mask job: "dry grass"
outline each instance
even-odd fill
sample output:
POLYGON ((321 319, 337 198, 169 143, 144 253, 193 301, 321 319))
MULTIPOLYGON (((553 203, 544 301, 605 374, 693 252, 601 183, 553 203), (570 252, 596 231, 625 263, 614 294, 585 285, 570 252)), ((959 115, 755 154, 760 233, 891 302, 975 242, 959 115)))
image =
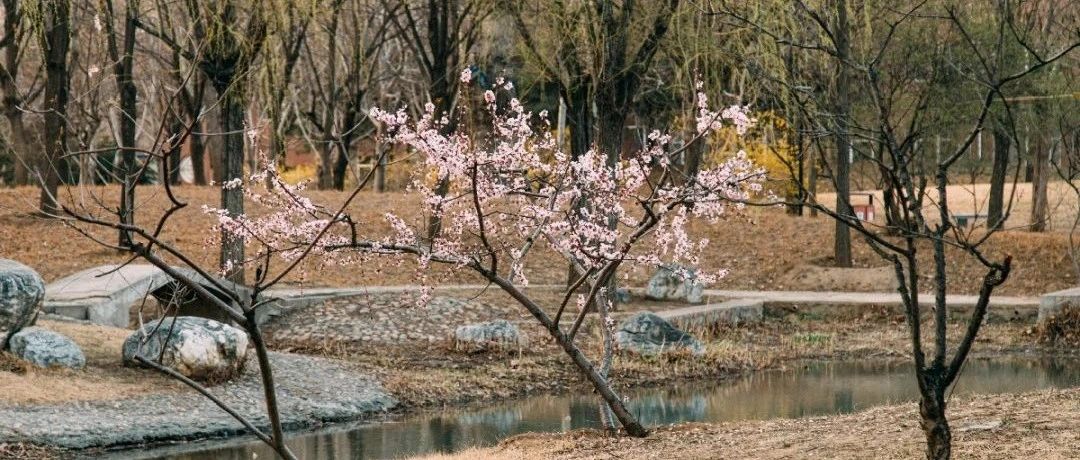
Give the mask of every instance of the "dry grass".
MULTIPOLYGON (((924 439, 919 427, 916 404, 909 404, 875 408, 850 415, 710 424, 683 424, 659 429, 644 439, 613 437, 594 431, 579 431, 562 434, 529 434, 514 437, 491 449, 475 449, 457 454, 421 457, 426 460, 505 459, 597 459, 620 458, 651 459, 730 459, 734 458, 781 459, 821 457, 837 459, 918 458, 923 457, 924 439)), ((1080 416, 1080 388, 954 399, 950 406, 950 418, 954 433, 954 457, 969 459, 1075 459, 1080 447, 1075 422, 1080 416)))
MULTIPOLYGON (((692 232, 710 238, 715 248, 702 260, 704 269, 731 268, 731 275, 713 287, 729 289, 804 289, 827 290, 846 288, 844 281, 817 277, 811 286, 791 285, 806 264, 829 265, 834 224, 830 219, 787 216, 780 209, 750 209, 744 218, 736 218, 713 225, 692 225, 692 232)), ((0 189, 0 254, 27 263, 39 271, 48 282, 81 269, 125 260, 123 255, 104 248, 58 222, 31 216, 37 195, 37 188, 0 189)), ((1067 250, 1067 234, 1060 232, 1038 234, 1010 230, 990 239, 988 256, 998 258, 1010 253, 1014 258, 1014 268, 1009 281, 997 291, 1001 294, 1023 295, 1038 294, 1073 286, 1076 282, 1067 250)), ((220 192, 216 188, 187 186, 178 188, 178 195, 192 204, 178 213, 164 230, 163 238, 186 252, 197 262, 211 268, 216 265, 218 251, 208 240, 212 220, 200 211, 201 204, 216 204, 220 192)), ((322 267, 313 260, 286 281, 314 286, 349 286, 414 284, 416 272, 414 263, 369 264, 363 267, 322 267)), ((389 230, 382 216, 390 210, 412 219, 418 217, 414 197, 401 193, 362 193, 349 211, 362 223, 361 230, 372 236, 389 230)), ((950 253, 950 292, 975 293, 985 270, 974 260, 955 251, 950 253)), ((553 253, 538 250, 526 269, 533 284, 566 282, 566 263, 553 253)), ((167 203, 160 187, 139 187, 137 221, 143 225, 151 225, 167 203)), ((101 197, 109 207, 116 201, 117 187, 96 187, 86 190, 63 188, 62 194, 69 202, 94 208, 93 196, 101 197)), ((433 283, 475 283, 481 280, 465 270, 453 271, 437 265, 428 275, 433 283)), ((854 252, 857 267, 882 267, 882 261, 858 239, 854 252)), ((344 194, 332 191, 312 191, 314 201, 331 207, 341 202, 344 194)), ((628 272, 630 285, 642 286, 651 274, 641 269, 628 272)), ((115 233, 91 228, 90 233, 106 242, 116 240, 115 233)), ((869 283, 854 288, 879 291, 890 288, 869 283)), ((923 250, 924 268, 929 268, 929 250, 923 250)), ((249 211, 257 215, 260 211, 249 204, 249 211)), ((1060 209, 1070 209, 1067 203, 1060 209)))
POLYGON ((62 450, 54 448, 25 443, 0 443, 0 458, 7 460, 40 460, 58 458, 63 458, 62 450))
POLYGON ((1066 347, 1080 347, 1080 308, 1066 307, 1050 318, 1044 321, 1036 327, 1035 331, 1038 341, 1045 344, 1066 347))
POLYGON ((131 331, 107 327, 50 321, 39 321, 37 325, 67 335, 81 347, 87 359, 87 366, 81 370, 59 369, 43 369, 24 365, 24 372, 10 372, 0 366, 0 388, 4 389, 0 396, 0 403, 11 404, 46 404, 79 401, 116 399, 148 393, 181 390, 182 385, 151 370, 123 367, 121 357, 121 344, 131 331))

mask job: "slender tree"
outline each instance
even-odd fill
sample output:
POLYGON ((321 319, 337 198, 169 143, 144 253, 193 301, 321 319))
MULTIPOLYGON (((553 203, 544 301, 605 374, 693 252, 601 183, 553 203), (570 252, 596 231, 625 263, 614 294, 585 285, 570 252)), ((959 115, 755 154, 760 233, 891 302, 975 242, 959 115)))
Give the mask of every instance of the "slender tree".
MULTIPOLYGON (((137 105, 138 101, 138 93, 133 74, 133 68, 139 6, 139 0, 124 0, 123 30, 118 32, 115 25, 117 18, 113 0, 100 0, 101 4, 100 8, 104 13, 104 30, 108 46, 108 53, 113 65, 113 73, 119 96, 119 136, 117 144, 120 151, 121 161, 116 173, 121 182, 120 208, 121 222, 128 224, 134 224, 135 190, 139 172, 136 166, 136 133, 138 121, 137 105)), ((131 243, 131 234, 122 228, 119 232, 119 246, 125 247, 131 243)))
POLYGON ((45 112, 42 139, 44 143, 44 153, 37 165, 36 180, 41 186, 39 209, 45 216, 56 216, 60 210, 57 194, 60 179, 58 166, 67 154, 67 144, 68 130, 66 115, 69 100, 70 80, 68 62, 71 34, 71 13, 69 0, 42 0, 38 7, 40 11, 40 38, 44 55, 44 63, 46 78, 44 101, 45 112))
MULTIPOLYGON (((185 4, 190 22, 192 38, 199 48, 190 47, 176 41, 156 27, 140 22, 142 28, 159 39, 186 59, 199 67, 218 96, 220 135, 223 139, 222 207, 233 217, 244 213, 244 201, 240 186, 243 182, 245 121, 247 101, 247 76, 267 40, 268 29, 263 7, 241 8, 237 0, 204 3, 188 0, 185 4), (245 9, 251 14, 245 19, 241 14, 245 9)), ((221 233, 220 269, 233 282, 244 283, 244 242, 229 233, 221 233)))
POLYGON ((25 8, 19 0, 3 0, 3 35, 0 39, 0 51, 2 55, 0 62, 0 92, 4 116, 8 122, 11 136, 7 141, 14 164, 14 185, 25 185, 31 182, 29 176, 30 166, 36 164, 37 158, 32 153, 31 143, 33 137, 28 130, 24 117, 25 107, 29 102, 35 100, 44 87, 39 77, 41 66, 27 65, 32 56, 29 46, 34 38, 25 19, 25 8), (29 81, 23 77, 24 69, 34 69, 29 81))

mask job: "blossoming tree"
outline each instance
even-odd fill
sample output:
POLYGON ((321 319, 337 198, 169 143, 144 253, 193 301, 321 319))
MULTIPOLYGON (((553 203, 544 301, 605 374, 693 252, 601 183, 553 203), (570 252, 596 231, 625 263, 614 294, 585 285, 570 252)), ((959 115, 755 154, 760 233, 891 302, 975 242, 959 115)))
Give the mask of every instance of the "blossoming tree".
MULTIPOLYGON (((436 115, 434 106, 429 103, 420 119, 411 120, 404 109, 394 112, 373 109, 370 116, 384 126, 385 141, 407 147, 420 156, 422 166, 412 186, 426 215, 443 221, 442 231, 433 238, 424 233, 424 222, 410 222, 393 212, 384 215, 393 230, 387 234, 365 234, 370 230, 345 213, 356 192, 333 213, 305 198, 303 185, 291 185, 280 179, 272 167, 251 176, 249 184, 270 184, 263 190, 246 189, 247 197, 272 211, 265 215, 232 217, 222 210, 207 208, 206 212, 217 213, 221 228, 263 248, 252 260, 270 271, 270 260, 285 260, 285 267, 273 277, 261 277, 256 293, 294 269, 300 260, 313 256, 332 264, 357 265, 377 257, 396 256, 417 258, 421 276, 432 263, 448 264, 475 272, 510 295, 536 319, 594 387, 629 434, 642 437, 647 431, 635 420, 607 380, 607 364, 598 369, 575 341, 590 303, 604 305, 611 301, 605 287, 620 267, 633 266, 654 267, 666 262, 696 265, 710 241, 691 237, 686 226, 691 218, 715 221, 742 207, 741 203, 762 190, 763 173, 739 151, 726 161, 691 178, 683 176, 671 160, 682 151, 669 149, 669 136, 653 131, 645 147, 612 166, 604 154, 593 150, 574 160, 552 139, 545 111, 535 116, 514 99, 497 110, 495 92, 486 91, 483 102, 493 121, 486 130, 460 130, 446 135, 441 128, 447 120, 436 115), (536 246, 544 246, 568 259, 582 275, 566 290, 559 305, 542 305, 523 289, 530 282, 523 267, 536 246), (562 320, 576 307, 573 321, 562 320)), ((754 122, 742 107, 734 106, 717 112, 709 109, 705 95, 699 94, 698 138, 729 123, 743 131, 754 122)), ((611 321, 600 307, 606 345, 610 351, 611 321)), ((706 283, 724 275, 723 271, 699 275, 699 280, 706 283)), ((420 301, 430 298, 431 286, 424 286, 420 301)), ((511 83, 499 82, 496 91, 511 90, 511 83)), ((461 77, 466 83, 470 77, 467 69, 461 77)))

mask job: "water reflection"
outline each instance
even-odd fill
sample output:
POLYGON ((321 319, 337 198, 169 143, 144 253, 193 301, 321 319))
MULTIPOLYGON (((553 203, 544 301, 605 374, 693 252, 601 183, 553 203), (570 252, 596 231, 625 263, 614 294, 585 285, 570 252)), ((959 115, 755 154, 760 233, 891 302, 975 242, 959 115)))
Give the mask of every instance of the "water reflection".
MULTIPOLYGON (((712 384, 698 383, 635 392, 628 406, 646 424, 653 426, 688 421, 720 421, 798 417, 851 412, 872 406, 912 400, 917 397, 910 365, 857 362, 849 363, 817 363, 791 370, 763 372, 731 381, 712 384)), ((599 426, 597 400, 592 395, 568 396, 542 396, 507 402, 491 408, 475 410, 456 410, 411 416, 398 421, 344 427, 294 435, 289 444, 300 458, 314 460, 393 458, 436 451, 449 452, 472 446, 491 445, 508 436, 524 432, 557 431, 599 426)), ((1080 360, 1074 359, 1015 359, 973 360, 966 365, 955 394, 997 393, 1080 386, 1080 360)), ((269 449, 250 439, 186 444, 138 452, 117 452, 106 456, 113 459, 265 459, 274 457, 269 449)))

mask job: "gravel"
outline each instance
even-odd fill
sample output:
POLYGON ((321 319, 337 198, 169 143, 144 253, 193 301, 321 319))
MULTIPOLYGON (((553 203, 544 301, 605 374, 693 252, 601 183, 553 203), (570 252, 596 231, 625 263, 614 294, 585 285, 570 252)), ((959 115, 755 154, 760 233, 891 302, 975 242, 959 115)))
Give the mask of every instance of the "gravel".
MULTIPOLYGON (((156 394, 116 400, 69 403, 60 405, 0 406, 0 442, 29 442, 75 449, 129 445, 158 442, 229 436, 246 433, 242 425, 196 391, 156 394)), ((391 409, 398 404, 374 379, 339 362, 323 358, 281 353, 270 353, 283 421, 287 429, 299 429, 325 423, 355 420, 391 409)), ((243 376, 234 381, 212 387, 210 391, 264 430, 269 424, 264 409, 262 388, 256 363, 252 357, 243 376)))
POLYGON ((390 345, 432 343, 449 340, 459 326, 496 320, 531 321, 524 309, 512 303, 500 305, 469 299, 435 296, 426 305, 418 306, 415 292, 370 294, 332 301, 292 311, 281 317, 275 319, 265 326, 268 336, 277 341, 299 343, 318 343, 326 341, 371 345, 390 345))

